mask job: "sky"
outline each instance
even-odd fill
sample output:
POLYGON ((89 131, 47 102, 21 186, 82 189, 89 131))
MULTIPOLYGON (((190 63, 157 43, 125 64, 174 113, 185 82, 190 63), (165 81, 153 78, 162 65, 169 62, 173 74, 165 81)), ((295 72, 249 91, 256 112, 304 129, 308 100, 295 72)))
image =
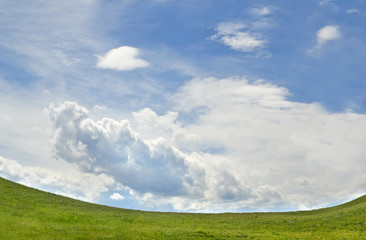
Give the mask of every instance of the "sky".
POLYGON ((306 210, 335 205, 366 194, 366 1, 311 0, 307 1, 277 0, 220 1, 216 0, 137 0, 23 1, 0 0, 0 176, 39 189, 90 202, 131 209, 186 212, 237 212, 306 210))

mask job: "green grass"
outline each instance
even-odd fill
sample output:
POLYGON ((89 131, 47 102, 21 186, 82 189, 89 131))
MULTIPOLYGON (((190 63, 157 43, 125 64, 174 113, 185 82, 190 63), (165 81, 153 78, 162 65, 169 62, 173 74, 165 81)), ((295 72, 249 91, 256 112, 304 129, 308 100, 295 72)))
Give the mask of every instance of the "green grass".
POLYGON ((198 214, 149 212, 121 209, 87 203, 29 188, 0 178, 0 239, 150 239, 366 239, 366 196, 362 197, 348 203, 335 207, 311 211, 301 212, 275 213, 250 213, 236 214, 232 213, 218 214, 198 214))

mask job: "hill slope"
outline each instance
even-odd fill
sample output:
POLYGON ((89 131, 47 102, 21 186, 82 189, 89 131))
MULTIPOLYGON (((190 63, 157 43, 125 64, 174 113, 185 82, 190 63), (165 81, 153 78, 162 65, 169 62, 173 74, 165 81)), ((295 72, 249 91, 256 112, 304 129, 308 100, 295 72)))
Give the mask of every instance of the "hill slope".
POLYGON ((0 239, 7 239, 366 239, 366 196, 362 197, 348 203, 335 207, 305 212, 274 213, 210 214, 164 213, 127 210, 91 204, 29 188, 0 178, 0 239))

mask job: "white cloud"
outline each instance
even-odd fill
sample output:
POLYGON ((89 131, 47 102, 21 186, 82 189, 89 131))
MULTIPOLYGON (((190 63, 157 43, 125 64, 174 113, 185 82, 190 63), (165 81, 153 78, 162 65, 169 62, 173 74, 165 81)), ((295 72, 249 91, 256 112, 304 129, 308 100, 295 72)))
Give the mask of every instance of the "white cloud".
POLYGON ((319 50, 329 43, 329 42, 337 40, 341 38, 341 34, 339 28, 339 26, 335 25, 328 25, 323 27, 317 31, 317 45, 316 45, 311 49, 307 52, 312 53, 316 52, 319 50))
POLYGON ((349 9, 345 12, 348 14, 354 14, 354 13, 358 14, 361 12, 357 9, 349 9))
POLYGON ((272 13, 271 8, 268 6, 264 6, 260 8, 255 8, 251 9, 251 12, 256 15, 263 16, 264 16, 268 15, 272 13))
POLYGON ((132 114, 134 119, 133 124, 135 129, 139 134, 141 136, 145 139, 155 139, 160 137, 164 137, 166 139, 170 137, 176 129, 182 125, 178 122, 177 123, 178 113, 176 112, 168 111, 165 115, 159 116, 153 111, 149 108, 145 108, 132 114))
MULTIPOLYGON (((329 113, 318 104, 314 103, 309 104, 294 102, 287 100, 288 93, 287 89, 262 82, 250 83, 244 79, 233 78, 225 79, 206 78, 202 79, 197 78, 183 86, 177 94, 171 97, 176 106, 175 111, 193 114, 195 121, 190 125, 186 126, 184 130, 201 137, 202 146, 211 146, 212 155, 207 155, 201 160, 208 176, 212 171, 212 163, 231 174, 254 192, 253 203, 257 206, 263 205, 259 202, 270 201, 280 203, 287 202, 288 206, 303 206, 314 207, 365 191, 364 185, 365 169, 363 158, 366 154, 362 143, 366 141, 366 137, 363 133, 366 129, 366 115, 351 113, 329 113), (267 192, 262 194, 261 189, 267 192)), ((215 172, 220 176, 224 170, 215 172)))
POLYGON ((124 198, 121 194, 117 193, 114 193, 109 197, 113 200, 123 200, 124 198))
POLYGON ((132 130, 128 120, 117 121, 112 119, 105 118, 95 122, 89 116, 88 110, 79 106, 76 103, 66 102, 58 107, 55 107, 52 103, 49 109, 49 116, 56 129, 56 133, 52 141, 52 145, 57 157, 71 163, 75 163, 82 171, 96 173, 104 173, 113 177, 124 185, 140 193, 153 193, 159 195, 177 195, 188 194, 193 191, 198 187, 192 178, 195 171, 194 166, 190 165, 187 156, 167 143, 165 139, 161 137, 154 139, 145 140, 132 130))
POLYGON ((208 39, 218 41, 231 48, 238 51, 245 52, 252 52, 264 48, 267 41, 262 39, 259 33, 253 33, 249 30, 248 30, 246 25, 242 23, 238 22, 225 22, 218 24, 216 29, 217 33, 212 36, 208 39))
POLYGON ((332 0, 322 0, 319 2, 319 6, 325 6, 330 4, 334 1, 332 0))
POLYGON ((327 43, 327 42, 338 39, 342 36, 341 35, 339 31, 339 27, 334 25, 329 25, 320 29, 317 33, 317 38, 318 46, 320 47, 327 43))
POLYGON ((228 34, 232 34, 237 32, 247 27, 247 25, 241 22, 223 22, 217 25, 216 31, 220 34, 224 34, 222 35, 228 34))
POLYGON ((328 8, 332 10, 338 10, 339 8, 337 4, 335 4, 333 0, 322 0, 319 2, 319 6, 321 7, 325 7, 328 8))
POLYGON ((121 47, 113 49, 109 51, 104 55, 98 57, 98 61, 97 66, 99 68, 107 69, 111 69, 119 71, 126 71, 135 70, 133 69, 148 67, 149 63, 142 59, 138 58, 139 53, 139 49, 133 47, 127 46, 121 46, 121 47))

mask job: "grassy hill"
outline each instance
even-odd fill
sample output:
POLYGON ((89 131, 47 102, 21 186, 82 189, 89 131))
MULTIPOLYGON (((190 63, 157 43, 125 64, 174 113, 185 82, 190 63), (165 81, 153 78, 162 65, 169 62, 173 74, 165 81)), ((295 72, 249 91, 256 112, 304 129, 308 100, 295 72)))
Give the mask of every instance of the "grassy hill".
POLYGON ((318 210, 302 212, 274 213, 250 213, 236 214, 232 213, 218 214, 158 213, 120 209, 87 203, 29 188, 0 178, 0 239, 366 239, 366 196, 362 197, 348 203, 339 206, 318 210))

